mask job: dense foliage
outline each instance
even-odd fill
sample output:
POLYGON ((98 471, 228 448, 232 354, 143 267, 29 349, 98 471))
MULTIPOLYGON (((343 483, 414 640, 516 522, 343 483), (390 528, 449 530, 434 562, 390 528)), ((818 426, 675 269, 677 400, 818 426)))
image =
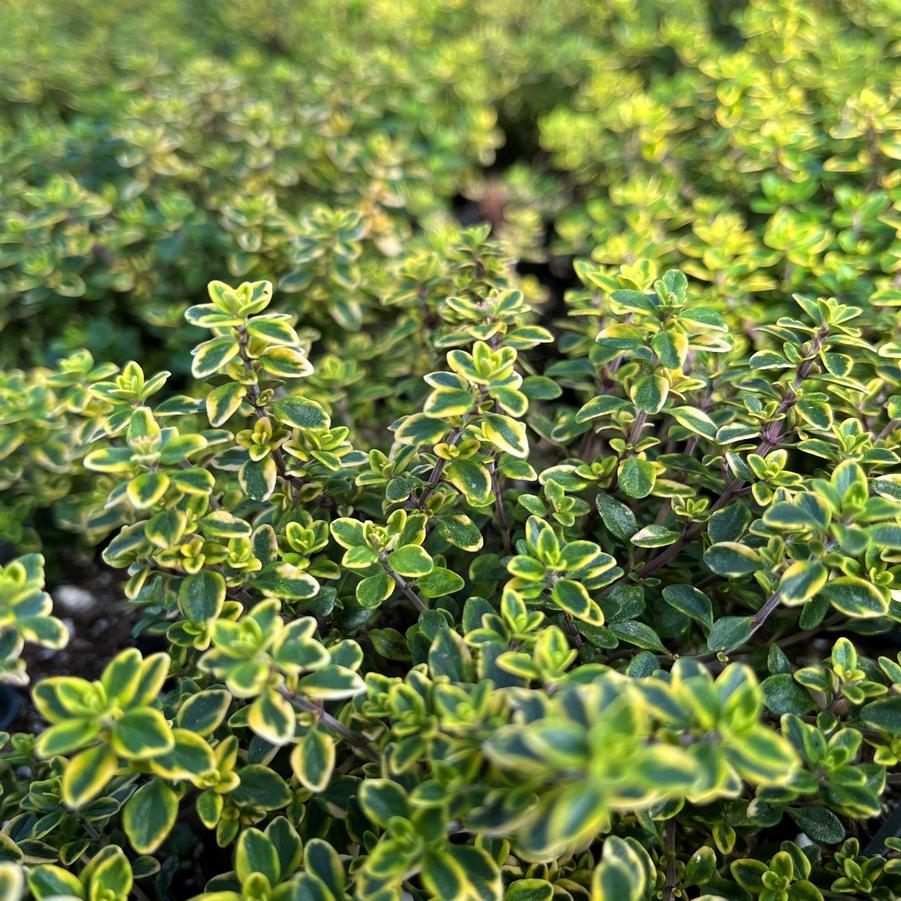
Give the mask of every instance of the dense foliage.
POLYGON ((10 553, 0 572, 0 681, 24 689, 46 727, 8 734, 0 752, 0 898, 366 899, 803 901, 901 897, 901 841, 893 837, 901 748, 901 177, 901 16, 894 0, 589 2, 404 0, 214 3, 8 0, 0 10, 0 362, 0 532, 10 553), (95 554, 120 575, 137 647, 100 649, 106 668, 28 680, 70 637, 45 588, 45 574, 95 554))

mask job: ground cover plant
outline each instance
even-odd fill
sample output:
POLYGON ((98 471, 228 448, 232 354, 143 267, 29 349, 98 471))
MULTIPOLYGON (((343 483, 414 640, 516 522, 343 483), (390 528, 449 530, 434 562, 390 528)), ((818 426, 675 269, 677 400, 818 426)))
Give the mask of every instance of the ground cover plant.
POLYGON ((899 10, 886 2, 472 2, 186 3, 7 2, 0 13, 8 50, 0 56, 0 527, 0 679, 24 701, 0 748, 0 899, 513 899, 797 901, 901 897, 898 760, 901 755, 901 333, 899 10), (82 622, 53 601, 57 586, 96 569, 116 574, 110 614, 132 632, 73 655, 82 622))

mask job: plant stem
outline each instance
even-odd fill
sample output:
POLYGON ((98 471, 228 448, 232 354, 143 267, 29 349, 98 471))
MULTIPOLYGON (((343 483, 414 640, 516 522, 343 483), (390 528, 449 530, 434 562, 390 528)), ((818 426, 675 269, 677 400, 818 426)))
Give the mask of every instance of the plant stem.
POLYGON ((627 441, 630 446, 634 446, 638 441, 640 439, 642 430, 647 419, 647 413, 644 411, 639 411, 632 425, 627 441))
POLYGON ((347 727, 331 714, 327 712, 322 705, 294 693, 283 686, 279 688, 279 693, 297 708, 306 712, 313 713, 325 727, 350 745, 364 754, 372 761, 378 762, 380 758, 378 754, 365 736, 347 727))
POLYGON ((818 627, 803 631, 787 637, 776 642, 776 645, 781 648, 787 647, 801 642, 828 629, 840 623, 845 619, 844 615, 840 613, 836 613, 831 617, 823 621, 818 627))
MULTIPOLYGON (((704 530, 706 526, 706 521, 695 523, 685 529, 679 539, 646 562, 637 573, 637 579, 644 579, 669 563, 681 550, 704 530)), ((711 515, 729 502, 740 491, 740 482, 728 487, 714 503, 709 511, 711 515)), ((621 582, 628 578, 630 574, 625 574, 603 590, 602 594, 605 595, 621 582)))
MULTIPOLYGON (((781 601, 781 593, 777 590, 765 603, 757 613, 752 617, 751 624, 751 630, 748 637, 748 640, 761 628, 768 618, 775 610, 779 605, 781 601)), ((747 640, 741 644, 746 644, 747 640)))
MULTIPOLYGON (((685 529, 679 539, 643 565, 636 575, 638 579, 645 578, 664 566, 706 528, 706 521, 697 522, 685 529)), ((777 410, 776 417, 780 417, 793 407, 797 400, 797 392, 813 365, 813 359, 808 359, 799 364, 793 382, 783 398, 777 410)), ((778 420, 774 419, 763 431, 760 442, 754 453, 763 457, 776 446, 783 436, 778 427, 778 420)), ((745 489, 744 481, 727 482, 725 490, 708 510, 708 518, 731 501, 737 495, 745 489)), ((624 574, 621 578, 606 588, 602 594, 605 594, 631 574, 624 574)), ((814 342, 818 349, 825 335, 818 332, 814 342)))
MULTIPOLYGON (((302 485, 302 481, 296 477, 291 475, 287 471, 287 466, 280 448, 274 448, 271 453, 279 475, 288 487, 289 500, 294 501, 293 489, 295 485, 302 485)), ((256 378, 252 362, 247 354, 246 349, 248 338, 246 331, 241 327, 239 341, 239 355, 248 374, 256 378)), ((255 383, 248 386, 248 400, 252 407, 257 421, 267 416, 265 409, 259 405, 259 387, 255 383)))
MULTIPOLYGON (((463 417, 461 424, 453 429, 448 435, 444 443, 453 447, 457 444, 471 421, 479 411, 479 407, 486 397, 486 392, 481 390, 472 407, 463 417)), ((417 510, 421 510, 428 499, 438 486, 445 468, 450 461, 441 457, 437 462, 434 467, 429 480, 420 497, 412 504, 417 510)))
POLYGON ((572 640, 576 647, 581 648, 584 643, 576 625, 575 624, 571 615, 567 613, 564 616, 565 630, 572 640))
POLYGON ((676 871, 676 821, 672 818, 666 821, 665 835, 667 862, 667 878, 664 890, 663 901, 674 901, 677 884, 676 871))
MULTIPOLYGON (((428 482, 418 499, 412 505, 418 510, 422 509, 428 499, 438 486, 444 471, 450 460, 442 458, 436 462, 428 482)), ((463 422, 450 433, 444 443, 455 446, 458 442, 474 414, 472 410, 464 416, 463 422)))
POLYGON ((876 440, 881 440, 885 438, 901 425, 901 420, 895 419, 891 419, 876 436, 876 440))
POLYGON ((393 579, 401 590, 413 604, 418 611, 423 612, 429 609, 425 603, 403 577, 398 574, 383 560, 382 565, 389 577, 393 579))
POLYGON ((507 556, 512 553, 512 548, 509 528, 503 503, 503 498, 500 489, 500 480, 497 471, 497 464, 496 460, 492 460, 489 465, 489 470, 491 478, 492 489, 494 494, 497 523, 501 533, 504 551, 507 556))

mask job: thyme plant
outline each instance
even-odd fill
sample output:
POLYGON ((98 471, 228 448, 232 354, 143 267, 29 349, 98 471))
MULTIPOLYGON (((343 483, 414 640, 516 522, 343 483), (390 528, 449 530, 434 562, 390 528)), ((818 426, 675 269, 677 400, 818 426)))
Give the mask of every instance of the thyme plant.
MULTIPOLYGON (((205 337, 194 347, 192 395, 164 395, 167 372, 147 377, 136 362, 114 372, 79 366, 72 414, 88 448, 81 465, 97 475, 97 520, 113 530, 102 559, 123 574, 140 629, 165 640, 167 650, 144 655, 134 647, 110 660, 99 680, 54 675, 33 688, 33 703, 49 726, 10 736, 2 754, 9 886, 26 885, 34 897, 147 897, 197 883, 198 898, 893 898, 900 887, 895 843, 866 854, 855 834, 885 813, 901 732, 900 657, 870 654, 899 620, 896 581, 901 550, 900 431, 888 408, 862 415, 873 393, 896 397, 898 370, 888 366, 860 307, 796 295, 797 312, 759 329, 753 345, 682 274, 650 265, 606 271, 585 262, 577 268, 593 297, 592 316, 575 315, 574 326, 546 328, 518 289, 487 286, 477 267, 461 276, 429 339, 438 366, 411 392, 417 403, 378 432, 356 433, 351 414, 316 381, 309 342, 273 307, 270 282, 210 283, 208 299, 185 316, 205 337), (222 871, 183 854, 186 830, 193 843, 221 848, 222 871)), ((25 666, 16 659, 25 640, 57 646, 66 634, 49 612, 38 556, 25 557, 4 568, 6 678, 22 682, 25 666)), ((583 291, 570 296, 571 312, 585 313, 583 291)))
POLYGON ((472 0, 185 1, 5 0, 0 22, 0 680, 24 699, 23 714, 0 737, 0 899, 363 901, 800 901, 901 898, 898 767, 901 756, 901 329, 901 160, 896 0, 749 0, 741 5, 680 0, 472 0), (133 627, 132 640, 100 649, 81 671, 60 671, 73 623, 52 596, 73 557, 115 574, 116 615, 133 627))

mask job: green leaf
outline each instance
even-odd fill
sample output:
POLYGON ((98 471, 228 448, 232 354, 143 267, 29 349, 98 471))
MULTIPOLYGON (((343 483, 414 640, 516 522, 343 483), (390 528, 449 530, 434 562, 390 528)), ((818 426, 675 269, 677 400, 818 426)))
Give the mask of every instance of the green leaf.
POLYGON ((795 808, 789 807, 787 812, 805 834, 814 841, 829 844, 836 844, 844 840, 846 834, 843 825, 836 815, 826 807, 818 805, 812 805, 795 808))
POLYGON ((276 747, 287 744, 294 738, 295 724, 295 714, 292 704, 274 689, 268 688, 257 697, 249 709, 247 722, 253 732, 276 747))
POLYGON ((152 517, 146 524, 145 533, 148 540, 158 547, 164 549, 177 545, 183 536, 187 525, 187 518, 184 513, 178 510, 164 510, 152 517))
POLYGON ((609 623, 608 630, 618 638, 640 648, 662 654, 667 654, 666 649, 655 631, 649 626, 638 621, 629 621, 618 623, 609 623))
POLYGON ((592 901, 642 901, 646 896, 647 874, 636 851, 627 843, 614 835, 605 841, 602 860, 593 872, 592 885, 592 901))
POLYGON ((137 509, 142 510, 151 507, 163 496, 170 484, 169 476, 161 472, 146 472, 132 479, 127 486, 127 496, 132 505, 137 509))
POLYGON ((129 895, 133 882, 133 877, 131 867, 124 853, 119 847, 106 845, 82 873, 82 880, 87 879, 90 872, 90 889, 89 894, 91 901, 104 901, 109 898, 126 899, 129 895))
POLYGON ((524 424, 508 416, 492 413, 484 413, 481 420, 482 429, 485 435, 498 449, 515 457, 524 459, 528 457, 529 448, 524 424))
POLYGON ((474 399, 469 390, 463 389, 440 388, 433 391, 429 396, 423 408, 425 413, 435 417, 447 417, 464 415, 472 409, 474 404, 474 399))
POLYGON ((270 346, 259 357, 260 365, 266 373, 280 379, 292 379, 301 378, 312 374, 314 370, 303 350, 299 347, 277 346, 270 346))
POLYGON ((249 461, 242 466, 239 472, 239 484, 246 495, 253 500, 262 501, 267 499, 271 496, 275 489, 277 477, 277 466, 272 456, 268 456, 259 461, 249 461))
POLYGON ((808 600, 818 593, 826 582, 828 572, 825 566, 818 561, 809 560, 795 562, 784 571, 780 583, 779 589, 783 603, 789 606, 801 604, 808 600))
POLYGON ((556 582, 552 590, 552 596, 555 603, 565 611, 576 618, 590 623, 597 626, 603 625, 604 619, 603 614, 598 606, 590 597, 582 584, 573 580, 561 579, 556 582))
POLYGON ((277 883, 281 874, 280 864, 275 846, 263 832, 258 829, 252 827, 243 830, 238 840, 235 852, 235 872, 242 884, 247 882, 250 877, 255 874, 263 874, 272 886, 277 883))
POLYGON ((888 600, 870 582, 851 576, 843 576, 829 580, 818 593, 838 610, 853 618, 869 618, 885 615, 888 611, 888 600))
POLYGON ((432 445, 442 440, 449 430, 447 423, 443 420, 422 414, 413 414, 404 418, 395 431, 395 437, 398 442, 415 446, 432 445))
POLYGON ((208 394, 205 403, 206 412, 211 425, 215 427, 221 426, 237 412, 246 395, 247 390, 245 386, 239 383, 229 382, 214 389, 208 394))
POLYGON ((429 650, 428 658, 429 664, 433 677, 445 676, 453 683, 466 682, 471 660, 469 648, 456 632, 448 628, 440 628, 437 632, 429 650))
POLYGON ((725 541, 734 541, 741 537, 751 520, 751 516, 746 506, 740 502, 733 502, 726 507, 718 511, 711 516, 707 525, 707 533, 713 543, 717 543, 725 541))
POLYGON ((330 417, 319 403, 308 399, 295 396, 291 396, 275 401, 270 407, 273 416, 281 422, 292 427, 303 430, 312 429, 326 429, 330 427, 330 417))
POLYGON ((380 572, 372 576, 365 578, 356 586, 355 595, 359 604, 366 609, 375 609, 392 595, 395 589, 395 582, 384 572, 380 572))
POLYGON ((668 604, 687 616, 699 622, 709 630, 713 624, 713 614, 711 601, 704 593, 690 585, 671 585, 663 589, 662 594, 663 598, 668 604))
POLYGON ((607 494, 601 493, 596 496, 596 506, 604 524, 613 536, 627 542, 638 530, 637 522, 635 516, 629 507, 607 494))
POLYGON ((387 779, 367 779, 361 784, 359 794, 359 801, 365 813, 373 823, 387 829, 390 820, 395 817, 409 818, 411 809, 405 791, 396 783, 387 779))
POLYGON ((542 879, 532 878, 518 879, 510 884, 504 896, 505 901, 552 901, 554 894, 554 888, 553 884, 542 879))
POLYGON ((773 713, 778 716, 789 713, 803 715, 814 709, 816 705, 808 692, 788 673, 777 673, 764 679, 761 686, 766 707, 773 713))
POLYGON ((169 751, 175 745, 170 727, 160 712, 150 707, 140 707, 128 711, 114 723, 111 735, 111 747, 121 756, 136 760, 144 760, 169 751))
POLYGON ((370 629, 368 635, 374 649, 377 654, 390 660, 410 661, 410 654, 405 637, 396 629, 389 627, 381 629, 370 629))
POLYGON ((298 780, 310 791, 317 793, 324 791, 328 787, 334 767, 336 756, 334 742, 330 737, 315 729, 310 729, 294 748, 291 755, 291 763, 293 771, 298 780))
POLYGON ((832 474, 830 481, 843 500, 850 495, 857 495, 861 500, 865 500, 868 494, 868 485, 866 476, 862 468, 857 462, 850 460, 845 460, 838 464, 832 474))
POLYGON ((178 811, 178 801, 174 792, 158 778, 136 790, 123 809, 123 827, 134 849, 140 854, 152 854, 162 843, 169 834, 175 823, 178 811))
POLYGON ((89 743, 100 733, 100 723, 94 719, 74 719, 50 727, 39 736, 35 746, 35 750, 39 757, 46 759, 54 756, 67 754, 89 743))
POLYGON ((59 676, 45 679, 37 684, 32 693, 34 703, 39 713, 50 723, 64 722, 73 716, 80 717, 93 716, 96 712, 91 702, 95 695, 92 686, 87 680, 76 677, 59 676))
POLYGON ((710 546, 704 554, 704 562, 713 572, 720 576, 733 577, 748 575, 759 570, 762 566, 761 559, 756 551, 742 544, 734 542, 721 542, 710 546))
POLYGON ((447 568, 441 567, 436 567, 428 574, 418 579, 417 586, 422 596, 428 598, 442 597, 456 592, 462 589, 465 584, 464 579, 447 568))
POLYGON ((428 553, 421 547, 417 545, 404 545, 389 554, 388 561, 393 570, 403 577, 415 578, 426 575, 434 569, 434 562, 428 553))
POLYGON ((307 600, 315 597, 320 592, 320 586, 318 581, 302 569, 289 563, 283 563, 269 566, 255 579, 254 586, 267 597, 291 600, 307 600))
POLYGON ((717 864, 716 854, 712 847, 706 845, 697 849, 688 860, 685 867, 685 884, 695 886, 702 885, 716 876, 717 864))
POLYGON ((709 440, 714 441, 717 433, 717 426, 705 412, 698 408, 687 406, 681 406, 668 411, 675 420, 686 429, 709 440))
POLYGON ((680 538, 681 533, 668 529, 661 525, 657 524, 652 524, 640 530, 631 536, 630 540, 633 545, 644 548, 654 548, 667 546, 675 543, 680 538))
POLYGON ((236 771, 241 783, 230 793, 230 798, 235 804, 252 806, 264 810, 275 810, 285 806, 291 801, 291 792, 284 779, 268 767, 258 764, 251 764, 236 771))
POLYGON ((335 899, 341 899, 344 895, 344 870, 339 856, 329 843, 318 838, 313 838, 304 843, 303 856, 305 870, 320 880, 328 887, 335 899))
MULTIPOLYGON (((660 361, 666 368, 673 369, 681 368, 683 361, 682 355, 680 354, 673 336, 664 330, 660 330, 653 338, 651 342, 651 346, 660 361)), ((682 343, 683 348, 686 346, 687 342, 682 343)))
POLYGON ((653 464, 648 461, 635 458, 629 458, 620 464, 618 472, 618 485, 623 492, 630 497, 638 499, 648 496, 654 488, 656 477, 656 470, 653 464))
POLYGON ((457 460, 450 461, 444 471, 446 479, 463 494, 467 501, 474 506, 484 506, 492 501, 490 475, 486 466, 469 460, 457 460))
POLYGON ((365 684, 358 674, 347 668, 336 665, 328 665, 318 669, 302 678, 299 683, 301 693, 317 700, 335 700, 351 697, 365 691, 365 684))
POLYGON ((85 457, 84 464, 87 469, 100 472, 127 472, 131 465, 132 452, 129 448, 121 447, 111 447, 93 451, 85 457))
POLYGON ((634 382, 629 391, 630 397, 638 409, 646 413, 655 414, 661 410, 668 396, 669 390, 669 383, 663 376, 643 376, 634 382))
POLYGON ((708 636, 708 648, 713 651, 729 650, 743 644, 750 638, 752 626, 752 618, 747 616, 726 616, 715 621, 708 636))
POLYGON ((442 514, 436 521, 436 533, 451 545, 466 551, 473 552, 479 550, 483 545, 483 539, 481 533, 469 517, 464 514, 442 514))
POLYGON ((831 408, 825 403, 801 398, 796 405, 797 410, 804 420, 818 430, 823 431, 827 431, 832 427, 833 417, 831 408))
POLYGON ((251 336, 261 339, 270 344, 279 345, 294 345, 298 343, 298 336, 289 323, 275 315, 256 316, 247 321, 247 331, 251 336))
POLYGON ((451 899, 464 897, 467 880, 465 871, 449 854, 438 851, 427 851, 423 859, 422 874, 423 882, 433 898, 451 899))
POLYGON ((195 806, 199 820, 209 829, 214 829, 219 821, 224 805, 224 800, 222 795, 215 793, 211 789, 203 792, 198 796, 195 806))
POLYGON ((237 340, 230 336, 219 336, 202 343, 192 350, 193 360, 191 370, 194 377, 200 379, 207 378, 224 368, 239 353, 239 346, 237 340))
POLYGON ((767 866, 760 861, 746 859, 733 862, 730 866, 732 874, 741 887, 758 895, 765 886, 762 878, 769 872, 767 866))
MULTIPOLYGON (((79 898, 83 897, 84 888, 77 876, 55 865, 42 865, 31 869, 28 875, 28 886, 36 899, 47 899, 55 897, 72 897, 79 898)), ((22 894, 3 894, 3 889, 8 888, 0 883, 0 897, 7 901, 18 901, 22 894)), ((19 874, 18 886, 21 886, 21 870, 15 868, 19 874)))
POLYGON ((818 529, 820 525, 818 521, 810 515, 810 511, 795 503, 783 502, 772 505, 764 514, 764 522, 772 528, 784 531, 805 531, 818 529))
POLYGON ((215 484, 214 475, 206 470, 193 468, 172 471, 169 475, 171 484, 181 492, 187 495, 198 496, 208 496, 215 484))
POLYGON ((64 802, 70 809, 82 807, 98 795, 114 775, 117 764, 116 754, 104 744, 85 750, 69 761, 65 768, 61 784, 61 795, 64 802))
POLYGON ((204 570, 185 579, 180 585, 178 595, 178 607, 187 619, 195 623, 203 623, 216 617, 219 613, 225 600, 226 590, 225 580, 221 574, 204 570))
POLYGON ((901 550, 901 526, 885 525, 881 525, 873 528, 870 533, 871 542, 877 546, 894 550, 901 550))
POLYGON ((332 535, 338 544, 347 549, 357 546, 365 545, 365 534, 363 525, 360 521, 350 518, 337 518, 331 522, 330 527, 332 535))
POLYGON ((620 398, 610 395, 602 395, 592 399, 577 411, 575 418, 576 423, 584 423, 603 416, 607 416, 624 408, 628 405, 620 398))
POLYGON ((637 291, 629 289, 619 289, 611 293, 612 299, 619 305, 629 310, 634 310, 646 313, 655 314, 657 307, 657 299, 650 295, 637 291))
POLYGON ((131 701, 132 706, 140 706, 147 705, 156 700, 168 675, 171 660, 168 654, 160 652, 149 656, 143 660, 139 677, 131 701))
POLYGON ((165 441, 161 448, 159 460, 162 465, 171 466, 177 465, 185 461, 192 455, 207 447, 207 439, 198 434, 185 434, 172 437, 165 441))
POLYGON ((361 546, 356 546, 347 550, 341 560, 341 566, 351 569, 355 569, 364 570, 369 568, 374 564, 378 562, 378 554, 369 547, 361 546))
POLYGON ((202 736, 209 735, 217 728, 224 718, 230 705, 232 698, 229 692, 221 689, 211 689, 194 693, 181 704, 176 719, 176 725, 202 736))
POLYGON ((798 763, 796 753, 786 740, 771 730, 763 726, 757 726, 750 731, 741 734, 733 732, 727 738, 729 760, 742 778, 755 784, 766 785, 784 784, 791 776, 798 763))
POLYGON ((901 695, 893 695, 892 697, 875 701, 865 706, 860 713, 860 718, 863 723, 871 727, 892 735, 901 734, 901 695))

